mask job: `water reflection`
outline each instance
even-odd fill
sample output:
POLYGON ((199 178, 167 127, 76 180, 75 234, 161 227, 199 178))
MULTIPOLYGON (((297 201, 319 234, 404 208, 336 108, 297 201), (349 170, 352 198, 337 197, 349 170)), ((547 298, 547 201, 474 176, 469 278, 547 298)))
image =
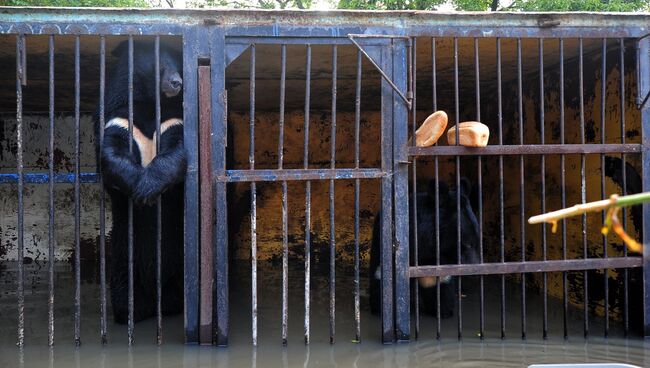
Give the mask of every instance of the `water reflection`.
POLYGON ((5 346, 0 349, 0 367, 131 367, 182 367, 186 368, 239 366, 264 367, 314 367, 318 366, 339 367, 476 367, 526 367, 531 364, 603 362, 615 362, 646 366, 650 361, 646 352, 650 344, 640 340, 605 339, 595 339, 586 342, 556 341, 503 341, 499 340, 415 342, 408 344, 385 345, 368 342, 357 344, 342 342, 335 345, 316 343, 309 347, 302 345, 283 347, 279 345, 254 348, 240 344, 226 348, 195 346, 171 345, 161 347, 149 346, 136 346, 132 348, 117 344, 106 346, 87 344, 79 348, 69 345, 61 344, 50 348, 5 346))
MULTIPOLYGON (((259 269, 266 285, 259 292, 260 335, 258 348, 250 347, 250 278, 243 272, 234 277, 238 284, 232 287, 231 343, 228 348, 183 345, 183 316, 165 317, 163 321, 165 334, 163 347, 156 346, 155 319, 144 321, 135 325, 136 346, 128 348, 126 326, 108 324, 109 345, 100 345, 98 309, 98 287, 94 284, 82 284, 82 347, 74 347, 72 315, 69 302, 73 299, 70 274, 65 268, 57 274, 56 335, 54 348, 47 347, 47 283, 34 283, 26 293, 26 345, 22 348, 16 347, 16 307, 12 282, 0 284, 0 327, 0 368, 9 367, 96 367, 103 368, 120 367, 155 368, 178 367, 190 368, 209 367, 366 367, 524 367, 537 363, 618 362, 650 367, 649 344, 638 338, 625 339, 616 334, 614 325, 609 340, 592 335, 586 341, 582 335, 582 319, 579 315, 567 341, 562 337, 562 315, 549 319, 549 340, 540 339, 541 313, 533 302, 527 304, 529 328, 527 342, 520 339, 519 304, 509 303, 506 341, 500 339, 499 301, 498 293, 486 293, 486 317, 495 312, 494 318, 486 319, 486 339, 482 341, 473 333, 479 326, 477 303, 470 288, 463 306, 465 337, 460 343, 457 339, 456 318, 444 320, 442 339, 435 340, 436 324, 433 318, 422 315, 420 340, 405 344, 384 345, 380 343, 380 318, 369 314, 365 307, 368 297, 362 294, 362 343, 353 342, 355 335, 352 288, 345 270, 337 271, 336 321, 337 325, 336 345, 329 345, 327 277, 314 276, 312 294, 312 345, 305 346, 303 340, 303 280, 299 277, 292 278, 289 287, 290 307, 288 346, 283 348, 281 338, 280 282, 272 266, 265 268, 261 263, 259 269)), ((595 319, 590 322, 594 332, 599 330, 595 319)), ((292 273, 299 276, 302 269, 292 273)))

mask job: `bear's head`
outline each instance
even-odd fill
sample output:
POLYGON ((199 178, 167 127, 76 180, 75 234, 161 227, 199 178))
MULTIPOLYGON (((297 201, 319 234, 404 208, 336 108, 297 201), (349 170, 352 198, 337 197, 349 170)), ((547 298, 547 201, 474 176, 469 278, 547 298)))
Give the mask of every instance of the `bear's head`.
MULTIPOLYGON (((480 238, 478 222, 470 201, 471 189, 471 183, 466 177, 462 177, 460 181, 460 187, 449 188, 444 182, 439 182, 439 200, 441 256, 441 263, 456 263, 458 260, 457 244, 458 240, 458 223, 460 220, 461 252, 461 262, 465 264, 478 263, 479 259, 478 253, 480 238), (460 199, 460 213, 458 210, 458 199, 460 199)), ((430 203, 435 203, 435 180, 431 180, 428 190, 428 194, 430 203)))
MULTIPOLYGON (((133 42, 133 51, 134 85, 139 86, 145 86, 147 87, 138 92, 148 95, 149 98, 154 98, 155 84, 155 47, 153 41, 147 41, 139 40, 133 42)), ((160 42, 160 93, 168 98, 176 97, 181 91, 183 82, 182 77, 182 54, 166 43, 160 42)), ((128 41, 123 41, 112 51, 112 55, 125 64, 126 68, 123 70, 128 70, 128 41)))

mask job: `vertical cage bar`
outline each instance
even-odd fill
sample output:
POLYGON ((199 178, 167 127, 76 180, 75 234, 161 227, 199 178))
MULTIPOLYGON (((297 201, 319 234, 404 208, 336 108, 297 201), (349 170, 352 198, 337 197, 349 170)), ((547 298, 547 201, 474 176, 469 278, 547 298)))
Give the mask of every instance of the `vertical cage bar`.
MULTIPOLYGON (((311 226, 311 181, 306 181, 305 198, 305 271, 304 296, 305 309, 304 322, 304 336, 305 344, 309 344, 310 340, 310 302, 311 252, 311 236, 310 232, 311 226)), ((308 157, 309 151, 308 147, 309 139, 309 124, 310 102, 311 72, 311 61, 312 53, 311 45, 306 45, 306 69, 305 96, 304 129, 303 167, 303 169, 308 169, 308 157)))
MULTIPOLYGON (((625 145, 626 133, 625 108, 626 104, 625 93, 625 51, 624 38, 619 39, 620 57, 620 69, 619 88, 620 100, 621 138, 621 143, 625 145)), ((624 308, 623 312, 624 326, 624 333, 627 337, 629 330, 629 288, 629 273, 627 268, 623 269, 624 277, 624 308)), ((623 152, 621 155, 621 161, 622 191, 623 195, 627 195, 626 156, 623 152)), ((627 230, 627 210, 624 206, 622 210, 622 225, 625 230, 627 230)), ((624 256, 628 255, 627 247, 623 247, 624 256)))
POLYGON ((54 76, 54 35, 50 35, 48 42, 49 74, 49 134, 48 163, 49 169, 48 192, 48 208, 49 212, 48 235, 48 283, 49 287, 48 310, 48 345, 53 347, 54 341, 54 296, 55 298, 54 275, 55 255, 54 248, 55 244, 54 233, 54 95, 55 91, 54 76))
MULTIPOLYGON (((412 262, 416 268, 419 264, 418 224, 417 209, 417 156, 411 157, 412 163, 412 172, 411 182, 412 186, 411 195, 411 211, 412 241, 413 245, 412 250, 412 262)), ((412 65, 411 74, 413 97, 412 101, 413 105, 411 112, 412 128, 411 134, 412 138, 412 145, 416 147, 415 135, 417 128, 417 124, 416 71, 417 39, 414 39, 413 49, 409 56, 411 61, 408 65, 412 65)), ((419 338, 420 322, 419 295, 419 288, 418 279, 412 280, 412 286, 414 314, 415 339, 419 338)))
MULTIPOLYGON (((252 342, 253 346, 257 346, 257 338, 258 334, 257 327, 258 318, 257 313, 257 226, 256 182, 251 182, 251 211, 250 215, 251 227, 251 286, 252 298, 251 302, 252 332, 252 342)), ((250 170, 254 170, 255 166, 255 145, 255 103, 256 81, 256 48, 254 43, 250 46, 249 95, 250 100, 249 123, 249 166, 250 170)))
MULTIPOLYGON (((156 201, 156 342, 159 346, 162 342, 162 305, 161 300, 162 296, 161 277, 162 276, 161 263, 162 219, 161 215, 162 209, 161 195, 159 195, 156 201)), ((160 132, 161 115, 160 92, 160 37, 156 35, 154 45, 155 71, 155 113, 156 129, 155 133, 156 141, 156 145, 155 149, 156 155, 160 152, 160 132)))
MULTIPOLYGON (((282 181, 282 225, 283 237, 282 260, 282 341, 283 346, 287 346, 288 334, 288 231, 287 192, 287 181, 282 181)), ((279 170, 283 170, 284 148, 284 134, 285 112, 286 84, 286 44, 281 45, 281 67, 280 90, 280 105, 279 128, 278 165, 279 170)))
MULTIPOLYGON (((560 94, 559 98, 560 102, 560 143, 565 144, 565 131, 564 127, 565 121, 564 81, 564 39, 560 37, 559 44, 559 78, 560 94)), ((563 280, 562 284, 563 294, 563 330, 564 338, 568 340, 568 283, 567 272, 563 270, 562 275, 563 280)), ((561 207, 566 209, 566 190, 565 186, 566 182, 566 170, 565 155, 561 153, 560 157, 561 189, 561 207)), ((562 219, 562 259, 567 260, 567 233, 566 220, 562 219)))
POLYGON ((75 219, 75 256, 74 260, 75 266, 74 329, 75 333, 75 346, 81 345, 80 335, 81 305, 81 297, 80 286, 81 282, 80 263, 80 254, 81 250, 80 243, 80 36, 75 37, 74 53, 75 103, 74 101, 75 125, 75 170, 74 193, 75 219))
MULTIPOLYGON (((440 266, 440 233, 439 190, 439 157, 435 155, 434 159, 435 199, 435 240, 436 265, 440 266)), ((433 111, 437 111, 437 91, 436 58, 436 38, 432 38, 432 103, 433 111)), ((440 279, 438 279, 436 283, 436 338, 440 340, 441 334, 441 296, 440 279)))
MULTIPOLYGON (((539 41, 539 91, 540 95, 539 99, 540 133, 540 143, 545 145, 545 113, 544 96, 545 92, 544 87, 544 39, 540 38, 539 41)), ((548 335, 548 286, 547 273, 542 273, 543 283, 543 323, 542 330, 543 338, 546 339, 548 335)), ((546 213, 546 164, 545 155, 541 155, 540 161, 541 181, 541 209, 542 213, 546 213)), ((546 224, 542 224, 542 258, 545 262, 547 258, 546 224)))
MULTIPOLYGON (((360 310, 360 270, 359 235, 360 221, 359 217, 360 207, 360 179, 356 178, 355 182, 354 213, 354 311, 356 339, 357 343, 361 341, 360 310)), ((357 51, 356 78, 355 105, 355 128, 354 132, 355 142, 355 169, 360 168, 360 119, 361 97, 362 60, 361 51, 357 51)))
MULTIPOLYGON (((99 223, 100 228, 99 239, 100 273, 100 335, 101 343, 106 345, 107 341, 107 319, 106 288, 106 251, 105 242, 106 238, 105 221, 105 194, 101 164, 101 160, 98 160, 98 168, 100 184, 99 223)), ((99 98, 99 128, 100 152, 103 144, 105 121, 105 87, 106 65, 106 48, 105 35, 100 36, 100 75, 99 98)))
MULTIPOLYGON (((645 192, 650 191, 650 106, 644 105, 641 111, 642 147, 642 190, 645 192)), ((644 245, 643 250, 643 303, 644 325, 644 336, 650 336, 650 247, 644 245)), ((639 46, 639 92, 644 96, 650 88, 650 39, 646 37, 638 41, 639 46)), ((650 203, 643 203, 643 244, 650 244, 650 203)))
MULTIPOLYGON (((198 105, 186 103, 183 106, 183 116, 185 121, 194 123, 183 124, 184 145, 188 156, 188 168, 185 179, 184 198, 184 247, 183 251, 184 263, 184 339, 186 343, 197 343, 199 339, 199 255, 198 250, 200 241, 199 236, 199 213, 198 142, 198 105)), ((202 45, 198 40, 205 35, 194 28, 187 28, 183 36, 183 101, 198 101, 198 70, 198 51, 196 45, 202 45)), ((226 204, 224 195, 221 203, 218 197, 214 202, 226 204)), ((223 249, 222 243, 217 242, 217 249, 223 249)), ((218 289, 227 291, 227 284, 223 289, 218 289)), ((224 310, 227 314, 227 303, 224 310)), ((219 312, 223 311, 219 307, 219 312)))
MULTIPOLYGON (((580 140, 581 144, 585 144, 585 139, 584 102, 584 76, 583 53, 583 39, 579 38, 579 92, 580 114, 580 140)), ((588 316, 588 271, 584 270, 583 273, 584 283, 583 281, 584 318, 583 322, 584 326, 584 337, 588 336, 589 323, 588 316)), ((586 158, 585 154, 581 154, 581 203, 586 203, 586 167, 585 162, 586 158)), ((586 214, 582 214, 582 232, 583 254, 584 259, 588 259, 587 231, 586 224, 586 214)))
MULTIPOLYGON (((504 188, 503 165, 503 156, 499 155, 499 213, 500 255, 500 261, 505 263, 504 214, 504 188)), ((498 110, 498 139, 499 145, 503 145, 503 133, 502 94, 501 39, 502 38, 496 38, 497 56, 497 88, 498 110)), ((501 338, 505 339, 506 317, 505 311, 506 307, 505 282, 505 275, 501 275, 501 303, 500 307, 501 319, 501 338)))
MULTIPOLYGON (((334 344, 335 334, 335 262, 336 257, 335 238, 335 194, 334 181, 332 178, 329 183, 330 229, 330 249, 329 270, 330 274, 329 285, 329 322, 330 344, 334 344)), ((332 45, 332 85, 331 96, 332 100, 331 109, 331 121, 330 158, 330 169, 335 170, 336 136, 336 114, 337 92, 337 45, 332 45)))
POLYGON ((23 56, 26 52, 25 45, 25 36, 21 34, 16 37, 16 88, 17 154, 18 191, 17 236, 17 259, 18 272, 17 289, 18 317, 18 325, 17 330, 18 340, 17 345, 21 347, 24 345, 24 268, 23 264, 24 252, 24 208, 23 149, 23 99, 22 84, 24 76, 25 65, 23 56))
MULTIPOLYGON (((410 331, 411 327, 410 316, 409 239, 409 205, 408 196, 409 186, 408 182, 409 174, 408 157, 406 151, 408 140, 408 131, 409 109, 402 99, 393 91, 392 107, 393 139, 392 149, 393 153, 394 237, 394 275, 395 295, 394 299, 395 311, 395 336, 398 341, 405 342, 410 340, 410 331)), ((406 90, 412 87, 411 78, 409 58, 412 48, 412 39, 393 39, 392 58, 393 80, 400 90, 406 90)))
MULTIPOLYGON (((477 181, 478 203, 478 215, 479 237, 479 262, 483 263, 484 252, 483 251, 483 210, 482 169, 482 156, 478 155, 477 158, 477 181)), ((475 85, 476 101, 476 117, 477 121, 481 122, 481 100, 480 77, 479 38, 474 38, 474 46, 476 86, 475 85)), ((479 304, 480 308, 479 315, 479 336, 482 341, 485 336, 485 328, 484 275, 479 275, 479 304)))
MULTIPOLYGON (((213 315, 213 343, 220 346, 228 345, 229 325, 229 296, 228 273, 228 230, 227 217, 228 213, 227 196, 227 183, 220 181, 214 181, 214 189, 214 252, 213 315)), ((211 78, 212 148, 211 146, 213 176, 220 175, 225 175, 226 167, 226 147, 228 143, 227 134, 227 91, 225 85, 225 38, 223 29, 214 28, 210 31, 209 36, 212 41, 210 66, 211 78)))
MULTIPOLYGON (((607 39, 603 37, 602 43, 601 87, 601 107, 600 111, 601 115, 600 127, 601 133, 601 144, 606 144, 606 125, 605 121, 606 107, 606 99, 607 73, 606 69, 607 47, 607 39)), ((604 303, 605 313, 604 336, 608 338, 609 332, 609 270, 604 268, 604 303)), ((605 173, 605 154, 601 154, 601 198, 606 198, 605 173)), ((603 234, 602 238, 603 244, 603 257, 608 258, 608 245, 607 235, 603 234)), ((603 224, 605 223, 606 211, 602 211, 601 217, 603 224)))
MULTIPOLYGON (((459 266, 462 263, 461 238, 462 234, 461 232, 460 199, 460 156, 456 156, 455 161, 456 200, 456 215, 457 255, 457 262, 459 266)), ((459 92, 459 72, 458 49, 458 39, 454 37, 454 92, 455 114, 455 122, 458 133, 458 125, 460 121, 459 92)), ((458 275, 457 282, 457 292, 458 314, 457 326, 458 330, 458 339, 462 340, 462 277, 458 275)), ((455 144, 459 146, 459 138, 460 134, 456 134, 456 140, 455 144)))
POLYGON ((198 70, 199 87, 198 91, 199 97, 198 101, 199 113, 199 142, 200 160, 199 165, 200 187, 200 281, 199 342, 203 345, 209 345, 213 343, 213 308, 214 297, 213 293, 214 287, 213 283, 214 277, 214 248, 213 244, 214 232, 214 198, 212 174, 213 167, 212 163, 211 120, 212 112, 211 75, 211 65, 199 65, 198 70))
MULTIPOLYGON (((393 239, 393 180, 391 176, 386 176, 381 179, 381 194, 382 198, 381 211, 381 258, 382 342, 386 344, 393 342, 395 337, 394 320, 393 264, 394 258, 393 239)), ((382 171, 386 173, 393 172, 393 136, 394 90, 386 80, 382 78, 381 85, 381 155, 381 161, 382 171)), ((389 78, 393 78, 393 52, 392 47, 380 47, 381 59, 381 68, 388 73, 389 78)))
MULTIPOLYGON (((128 344, 133 346, 134 340, 133 332, 134 330, 134 252, 134 233, 133 200, 129 197, 128 204, 128 317, 127 326, 128 344)), ((134 67, 133 56, 134 58, 133 41, 133 37, 129 34, 128 41, 128 113, 129 149, 129 153, 133 154, 133 101, 134 83, 133 79, 134 67)))
MULTIPOLYGON (((520 177, 519 183, 520 195, 520 235, 521 259, 523 263, 526 259, 525 226, 525 211, 524 207, 525 199, 525 192, 524 155, 519 155, 520 177)), ((524 133, 523 110, 522 69, 522 47, 521 38, 517 38, 517 72, 518 94, 519 145, 524 145, 524 133)), ((522 272, 521 277, 521 335, 522 339, 526 339, 527 332, 526 309, 526 274, 522 272)))

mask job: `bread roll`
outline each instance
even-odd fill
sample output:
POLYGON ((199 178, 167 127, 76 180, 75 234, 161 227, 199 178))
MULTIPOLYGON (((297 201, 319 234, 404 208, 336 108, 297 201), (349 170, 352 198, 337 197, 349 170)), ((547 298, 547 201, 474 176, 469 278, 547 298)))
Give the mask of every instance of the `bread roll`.
MULTIPOLYGON (((459 124, 459 144, 468 147, 483 147, 487 146, 489 138, 489 128, 485 125, 479 122, 473 121, 463 122, 459 124)), ((456 145, 456 126, 452 126, 447 133, 448 145, 456 145)))
POLYGON ((427 118, 417 130, 415 134, 416 146, 421 147, 426 147, 431 146, 436 143, 447 127, 448 119, 447 114, 443 111, 436 111, 427 118))

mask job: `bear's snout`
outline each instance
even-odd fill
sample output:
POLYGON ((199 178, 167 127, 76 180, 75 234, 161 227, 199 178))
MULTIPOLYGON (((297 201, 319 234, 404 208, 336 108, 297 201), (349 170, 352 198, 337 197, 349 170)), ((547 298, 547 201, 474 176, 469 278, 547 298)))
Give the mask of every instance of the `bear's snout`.
POLYGON ((176 96, 181 91, 182 85, 182 78, 178 72, 174 72, 174 73, 170 75, 166 78, 164 78, 161 88, 163 92, 168 98, 176 96))

